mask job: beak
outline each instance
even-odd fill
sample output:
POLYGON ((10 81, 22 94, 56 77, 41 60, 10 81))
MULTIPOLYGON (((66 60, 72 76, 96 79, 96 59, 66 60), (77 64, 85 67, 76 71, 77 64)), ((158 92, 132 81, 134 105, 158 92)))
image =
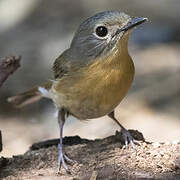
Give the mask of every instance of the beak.
POLYGON ((136 17, 134 18, 126 25, 122 28, 121 27, 121 31, 125 31, 130 29, 138 25, 139 25, 148 20, 147 18, 140 17, 136 17))
POLYGON ((148 20, 148 18, 140 17, 137 17, 133 18, 129 21, 127 25, 126 25, 117 31, 116 34, 118 34, 123 31, 126 31, 133 28, 134 27, 143 23, 148 20))

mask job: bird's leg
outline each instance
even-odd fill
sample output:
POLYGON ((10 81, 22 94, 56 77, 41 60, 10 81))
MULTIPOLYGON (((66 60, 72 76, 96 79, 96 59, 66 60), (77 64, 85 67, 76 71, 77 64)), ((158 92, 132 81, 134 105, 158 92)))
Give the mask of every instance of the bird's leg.
POLYGON ((67 172, 69 172, 68 168, 65 162, 66 161, 72 163, 73 161, 69 158, 67 157, 63 151, 63 127, 65 122, 65 118, 66 112, 64 109, 60 109, 58 112, 58 119, 60 130, 60 143, 58 145, 59 154, 58 155, 58 173, 60 170, 62 165, 64 167, 67 172))
POLYGON ((125 143, 126 148, 128 144, 128 141, 131 145, 134 150, 135 148, 134 139, 131 135, 129 131, 121 125, 117 119, 116 119, 114 115, 114 111, 113 111, 107 115, 112 119, 121 127, 121 131, 123 135, 125 143))

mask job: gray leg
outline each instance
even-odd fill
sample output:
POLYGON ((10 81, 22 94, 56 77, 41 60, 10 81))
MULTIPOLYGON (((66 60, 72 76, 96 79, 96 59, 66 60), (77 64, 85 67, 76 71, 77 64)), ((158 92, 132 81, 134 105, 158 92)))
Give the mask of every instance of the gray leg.
POLYGON ((133 149, 135 149, 134 139, 126 128, 124 128, 114 116, 114 111, 109 114, 107 115, 112 119, 121 127, 121 131, 123 135, 125 142, 125 146, 127 147, 129 141, 133 149))
POLYGON ((67 172, 69 172, 68 169, 67 165, 66 165, 65 161, 72 163, 73 161, 66 156, 63 151, 63 126, 65 122, 65 118, 66 112, 64 109, 60 109, 58 113, 58 119, 60 130, 60 143, 58 145, 59 154, 58 155, 58 173, 60 170, 62 165, 64 167, 67 172))

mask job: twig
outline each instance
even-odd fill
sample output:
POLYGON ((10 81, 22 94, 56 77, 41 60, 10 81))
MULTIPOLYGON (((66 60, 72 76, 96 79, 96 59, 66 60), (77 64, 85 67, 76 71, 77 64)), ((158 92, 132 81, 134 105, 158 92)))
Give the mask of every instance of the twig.
POLYGON ((19 56, 15 57, 17 56, 8 56, 10 57, 3 58, 1 62, 0 63, 0 87, 1 87, 10 74, 14 73, 17 69, 18 68, 20 67, 20 63, 21 57, 19 56))
MULTIPOLYGON (((14 73, 17 69, 18 68, 20 67, 20 63, 21 57, 19 56, 15 57, 17 56, 11 56, 3 58, 0 62, 0 87, 2 86, 5 81, 9 76, 10 74, 14 73)), ((3 145, 2 142, 2 135, 0 130, 0 153, 2 150, 3 145)))
POLYGON ((97 171, 93 171, 92 175, 90 179, 91 180, 97 180, 98 172, 97 171))
POLYGON ((0 132, 0 153, 2 150, 2 138, 1 129, 0 132))

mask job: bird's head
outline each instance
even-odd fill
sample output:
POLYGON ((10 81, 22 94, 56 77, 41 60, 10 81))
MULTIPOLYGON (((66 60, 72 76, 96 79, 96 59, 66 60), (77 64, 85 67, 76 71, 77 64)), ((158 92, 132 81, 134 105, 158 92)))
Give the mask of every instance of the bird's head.
POLYGON ((81 59, 85 60, 86 58, 88 60, 97 58, 99 56, 105 55, 110 52, 120 44, 124 36, 128 35, 131 29, 144 22, 148 19, 142 17, 138 18, 138 17, 133 18, 126 14, 122 12, 116 11, 106 11, 97 14, 89 18, 82 23, 75 34, 70 47, 72 55, 75 58, 81 59))

